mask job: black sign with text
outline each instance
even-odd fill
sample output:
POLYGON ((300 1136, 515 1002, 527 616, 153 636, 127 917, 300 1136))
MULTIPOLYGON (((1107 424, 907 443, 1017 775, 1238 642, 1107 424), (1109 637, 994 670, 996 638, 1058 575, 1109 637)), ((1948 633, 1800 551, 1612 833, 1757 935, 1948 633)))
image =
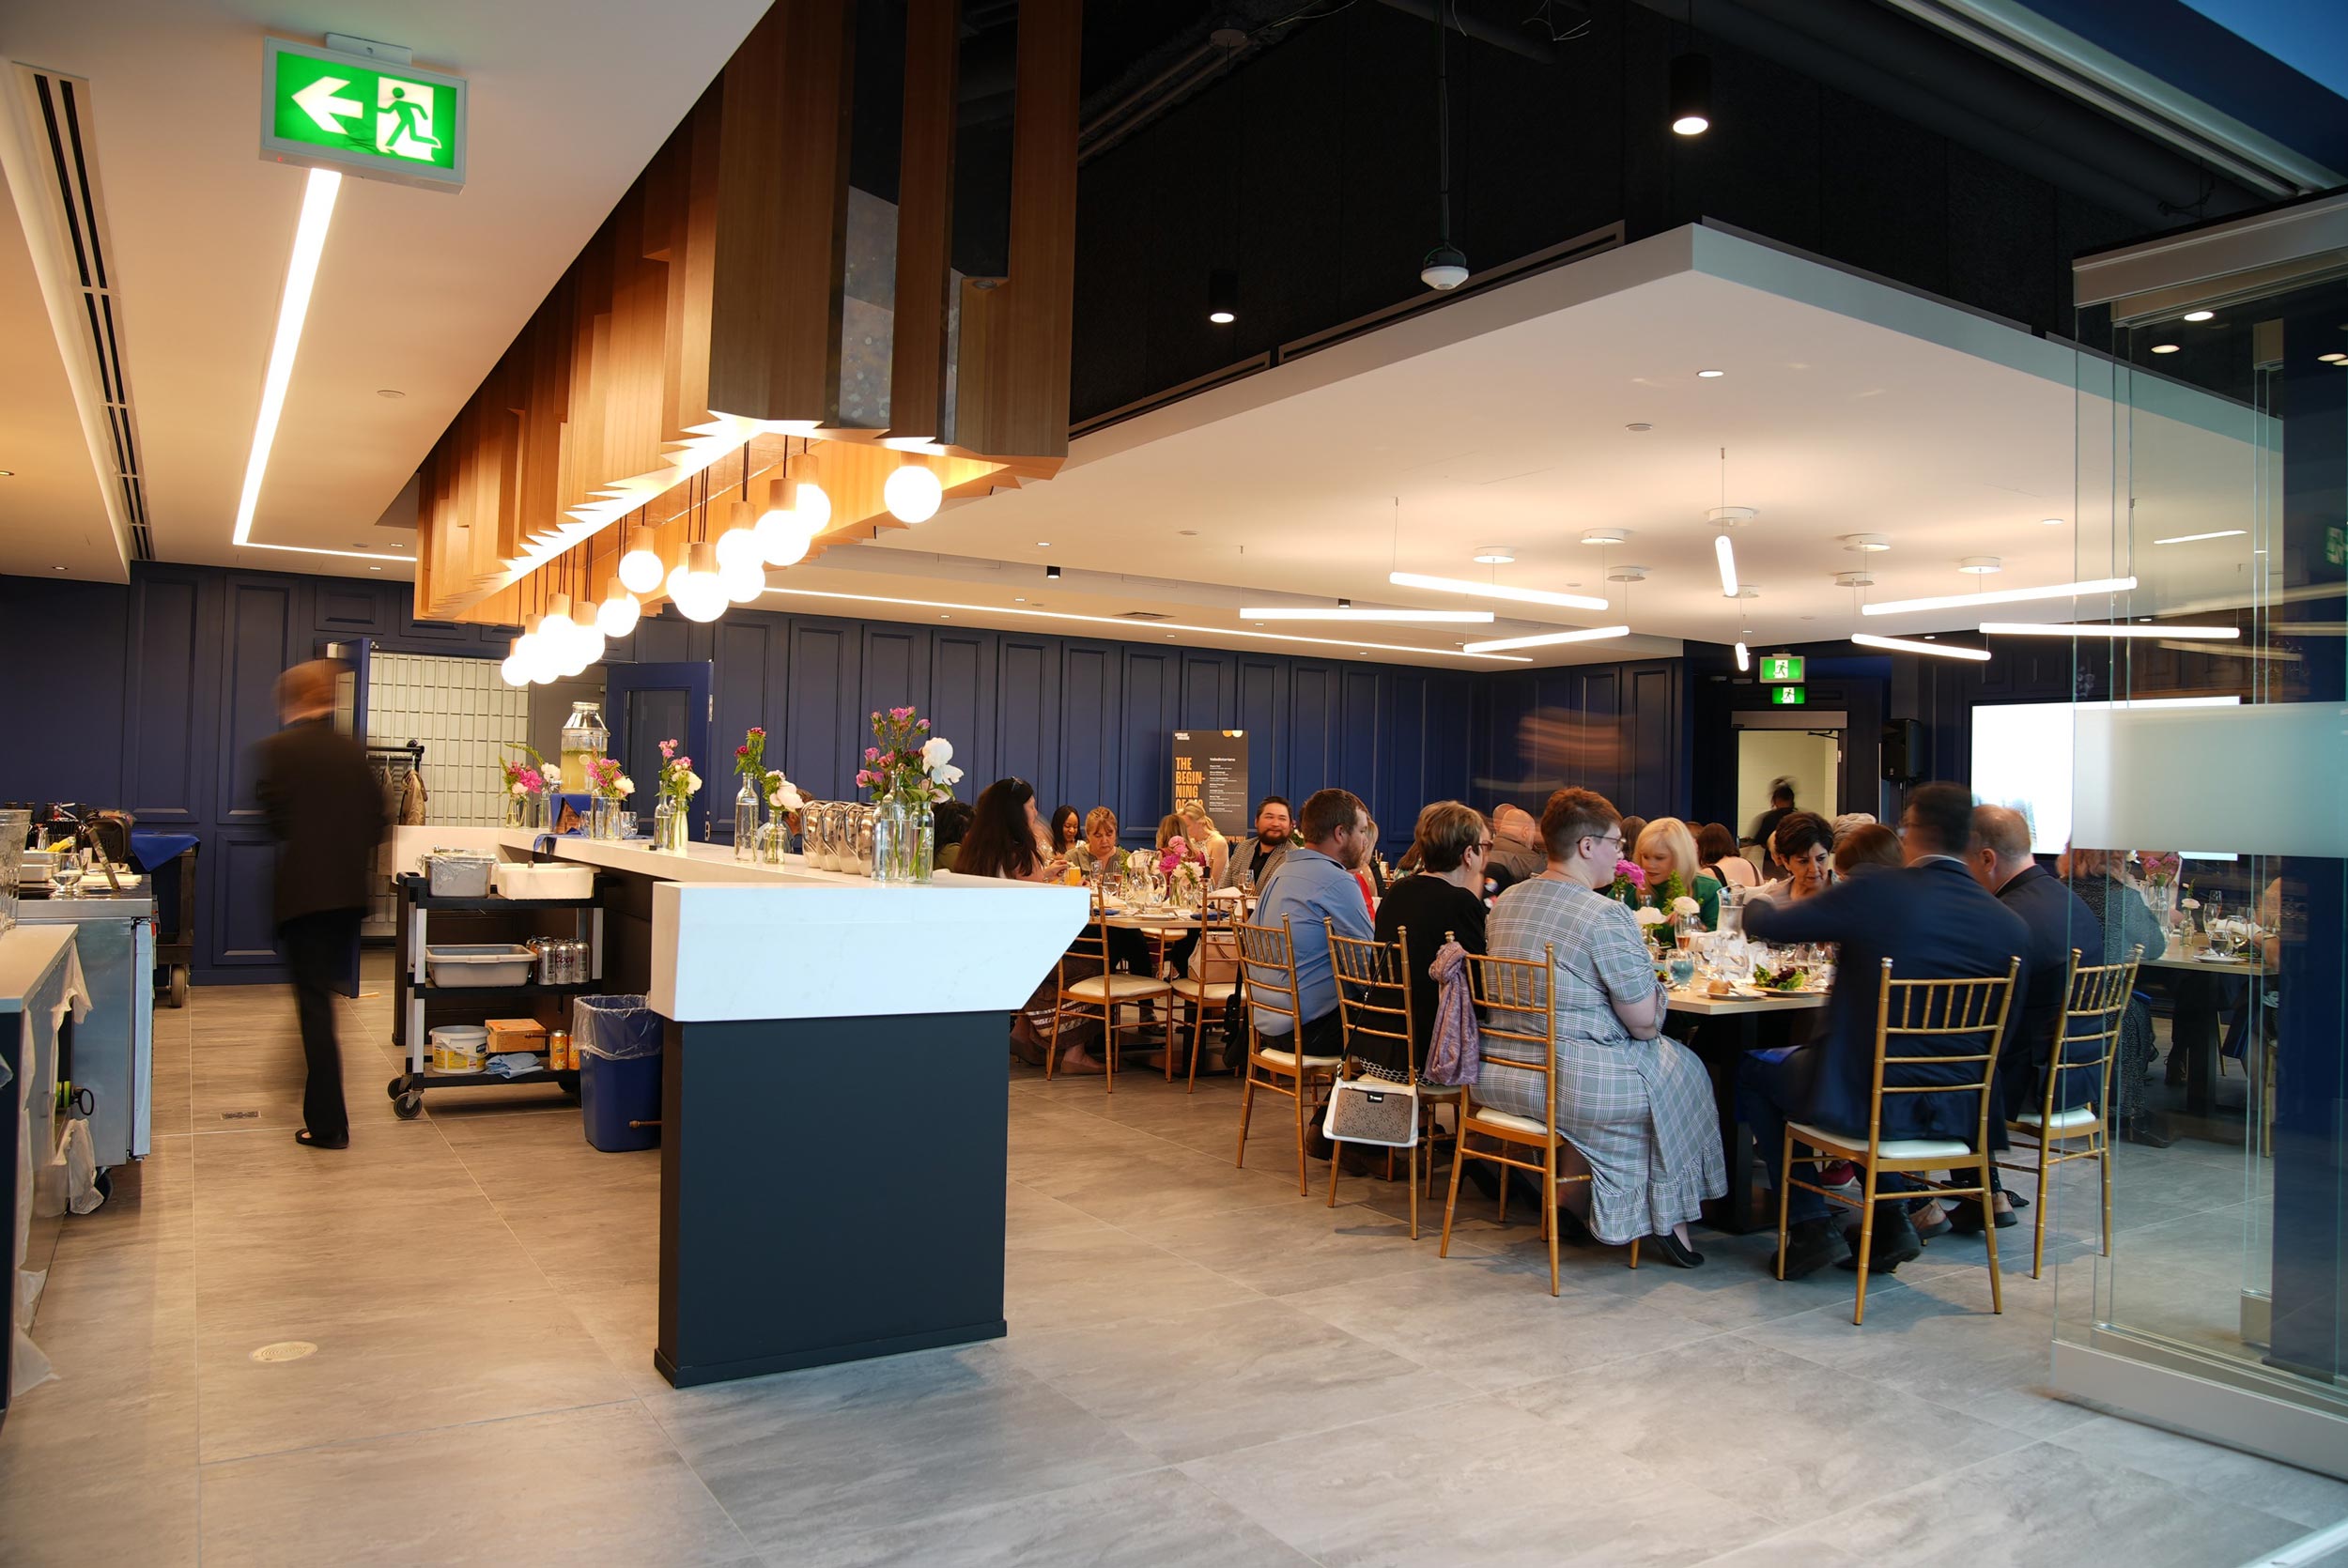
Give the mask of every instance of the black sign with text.
POLYGON ((1173 732, 1173 802, 1176 811, 1190 800, 1202 802, 1219 832, 1235 840, 1253 831, 1249 791, 1247 734, 1243 730, 1180 730, 1173 732))

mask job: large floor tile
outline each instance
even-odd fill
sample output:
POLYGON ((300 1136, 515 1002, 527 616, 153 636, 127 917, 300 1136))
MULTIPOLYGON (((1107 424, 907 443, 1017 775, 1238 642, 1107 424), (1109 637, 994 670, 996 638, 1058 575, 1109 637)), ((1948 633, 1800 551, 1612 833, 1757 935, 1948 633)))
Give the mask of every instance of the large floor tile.
POLYGON ((2051 1442, 2104 1465, 2121 1467, 2154 1477, 2171 1487, 2285 1518, 2314 1530, 2348 1519, 2348 1483, 2249 1454, 2218 1447, 2146 1423, 2098 1414, 2054 1436, 2051 1442))
POLYGON ((1154 1468, 1158 1460, 994 1345, 919 1353, 670 1393, 648 1402, 677 1448, 749 1536, 763 1547, 798 1547, 847 1533, 901 1525, 967 1508, 999 1503, 1154 1468))
POLYGON ((1006 1343, 1007 1354, 1160 1458, 1180 1462, 1368 1419, 1397 1417, 1459 1397, 1459 1383, 1275 1300, 1259 1299, 1236 1305, 1087 1330, 1017 1337, 1006 1343))
POLYGON ((748 1560, 753 1549, 641 1407, 631 1403, 312 1449, 208 1467, 203 1475, 203 1558, 207 1564, 565 1564, 569 1563, 718 1564, 748 1560))
POLYGON ((1713 1340, 1531 1384, 1505 1397, 1574 1435, 1602 1435, 1606 1446, 1661 1470, 1701 1482, 1707 1489, 1758 1514, 1789 1526, 1835 1512, 1855 1496, 1872 1495, 2027 1444, 2019 1434, 1880 1385, 1741 1340, 1713 1340))
POLYGON ((1005 1315, 1014 1335, 1102 1325, 1144 1316, 1229 1305, 1259 1299, 1259 1293, 1231 1278, 1103 1222, 1089 1221, 1083 1225, 1063 1225, 1012 1238, 1006 1246, 1005 1315))

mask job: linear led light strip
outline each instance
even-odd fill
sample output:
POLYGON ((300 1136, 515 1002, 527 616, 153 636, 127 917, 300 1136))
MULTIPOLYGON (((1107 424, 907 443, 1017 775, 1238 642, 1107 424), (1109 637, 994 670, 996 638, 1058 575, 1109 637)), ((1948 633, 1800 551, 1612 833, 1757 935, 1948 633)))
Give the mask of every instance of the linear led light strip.
POLYGON ((2248 530, 2240 529, 2223 530, 2155 539, 2152 544, 2162 546, 2211 540, 2231 537, 2244 536, 2248 530))
POLYGON ((1626 625, 1614 625, 1467 643, 1463 651, 1475 654, 1489 654, 1515 649, 1543 647, 1627 637, 1631 630, 1626 625))
MULTIPOLYGON (((765 592, 768 594, 966 612, 976 614, 1074 622, 1115 626, 1130 633, 1137 627, 1135 622, 1116 617, 792 588, 769 587, 765 592)), ((1448 657, 1473 657, 1510 663, 1531 663, 1526 659, 1479 650, 1477 644, 1461 651, 1331 638, 1166 622, 1151 622, 1145 624, 1166 630, 1266 640, 1448 657)))
POLYGON ((231 540, 236 546, 359 557, 376 561, 413 559, 362 551, 314 550, 300 546, 259 545, 249 539, 260 491, 282 413, 342 176, 330 170, 309 170, 255 429, 231 540))
POLYGON ((1398 571, 1390 573, 1388 582, 1394 586, 1570 608, 1605 609, 1610 602, 1601 597, 1516 587, 1398 571))
POLYGON ((2188 638, 2217 639, 2236 639, 2240 635, 2238 626, 2215 624, 2094 623, 2043 623, 1984 622, 1979 628, 1985 635, 2078 638, 2188 638))
POLYGON ((1992 656, 1987 650, 1862 633, 1852 635, 1850 640, 1857 645, 1886 650, 1977 662, 1986 662, 1992 656))
POLYGON ((1861 615, 1876 616, 1928 609, 1963 608, 1980 605, 2032 601, 2132 591, 2138 586, 2138 578, 2129 576, 2066 583, 2045 587, 2003 590, 1872 603, 1861 606, 1861 615))
POLYGON ((1483 610, 1387 609, 1306 607, 1242 607, 1237 613, 1243 618, 1254 620, 1490 624, 1494 621, 1493 613, 1483 610))

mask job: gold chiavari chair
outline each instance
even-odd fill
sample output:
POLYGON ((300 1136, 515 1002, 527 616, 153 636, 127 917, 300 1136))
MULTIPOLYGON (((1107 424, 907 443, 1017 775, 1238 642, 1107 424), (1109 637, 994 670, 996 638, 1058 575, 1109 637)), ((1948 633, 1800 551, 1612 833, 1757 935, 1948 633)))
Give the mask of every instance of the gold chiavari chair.
MULTIPOLYGON (((1324 1090, 1343 1064, 1341 1055, 1301 1054, 1303 1020, 1299 1002, 1290 916, 1284 916, 1278 929, 1241 921, 1236 927, 1248 999, 1248 1052, 1244 1073, 1236 1166, 1243 1166, 1254 1093, 1259 1087, 1291 1098, 1295 1110, 1295 1145, 1300 1195, 1307 1195, 1306 1136, 1309 1111, 1319 1111, 1324 1090), (1286 1017, 1292 1026, 1286 1033, 1260 1034, 1259 1019, 1286 1017), (1310 1107, 1305 1097, 1313 1090, 1310 1107)), ((1331 1149, 1333 1177, 1339 1151, 1331 1149)))
POLYGON ((1165 1003, 1166 1047, 1169 1057, 1175 1049, 1175 1022, 1169 983, 1156 977, 1117 973, 1111 967, 1106 914, 1100 885, 1093 886, 1091 921, 1064 952, 1058 965, 1052 1031, 1045 1065, 1047 1082, 1053 1075, 1059 1056, 1059 1035, 1062 1017, 1072 1013, 1081 1018, 1097 1012, 1104 1024, 1104 1053, 1107 1092, 1113 1093, 1119 1049, 1118 1008, 1154 1000, 1165 1003), (1083 970, 1098 970, 1070 977, 1072 962, 1083 970))
POLYGON ((2089 1158, 2098 1161, 2101 1191, 2103 1253, 2109 1256, 2111 1225, 2110 1096, 2115 1059, 2142 950, 2138 945, 2123 963, 2082 967, 2078 949, 2072 952, 2062 1030, 2054 1045, 2039 1107, 2006 1120, 2009 1135, 2028 1137, 2038 1157, 2034 1164, 1999 1161, 2004 1170, 2037 1173, 2031 1278, 2041 1277, 2047 1219, 2050 1176, 2057 1164, 2089 1158), (2064 1110, 2055 1108, 2066 1076, 2093 1072, 2096 1087, 2091 1103, 2064 1110))
MULTIPOLYGON (((1558 1180, 1591 1181, 1588 1172, 1560 1176, 1557 1159, 1563 1138, 1555 1124, 1557 1066, 1553 946, 1547 946, 1538 961, 1467 954, 1472 989, 1480 1011, 1485 1073, 1500 1066, 1540 1074, 1546 1116, 1535 1119, 1480 1105, 1472 1086, 1464 1097, 1438 1255, 1446 1256, 1462 1172, 1467 1160, 1483 1160, 1501 1166, 1499 1217, 1505 1222, 1509 1170, 1523 1170, 1540 1177, 1543 1235, 1548 1247, 1551 1295, 1560 1295, 1559 1234, 1555 1199, 1558 1180), (1532 1048, 1537 1053, 1531 1058, 1493 1052, 1494 1041, 1532 1048), (1467 1140, 1477 1135, 1492 1140, 1491 1148, 1477 1147, 1467 1140), (1509 1152, 1538 1149, 1538 1161, 1509 1152)), ((1629 1267, 1638 1267, 1639 1239, 1630 1244, 1629 1267)))
MULTIPOLYGON (((1173 996, 1188 1007, 1190 1017, 1190 1053, 1187 1093, 1195 1094, 1205 1017, 1211 1008, 1221 1022, 1239 990, 1236 942, 1232 930, 1241 912, 1234 908, 1231 921, 1206 921, 1202 916, 1197 950, 1202 973, 1212 973, 1228 957, 1232 962, 1233 977, 1227 981, 1178 974, 1168 982, 1173 996)), ((1173 1057, 1169 1052, 1166 1063, 1166 1080, 1170 1084, 1173 1072, 1173 1057)))
MULTIPOLYGON (((1412 1239, 1419 1239, 1420 1155, 1425 1148, 1430 1183, 1435 1140, 1434 1108, 1442 1102, 1455 1105, 1455 1129, 1464 1089, 1422 1082, 1415 1047, 1415 1017, 1409 977, 1407 929, 1398 928, 1396 941, 1390 944, 1343 937, 1326 920, 1349 1069, 1362 1041, 1386 1040, 1385 1055, 1401 1055, 1405 1064, 1405 1087, 1414 1092, 1420 1102, 1419 1138, 1409 1149, 1412 1239)), ((1337 1166, 1333 1161, 1329 1206, 1336 1204, 1337 1166)), ((1388 1177, 1392 1176, 1393 1150, 1387 1149, 1388 1177)))
MULTIPOLYGON (((1862 1325, 1879 1176, 1893 1172, 1923 1177, 1933 1171, 1948 1171, 1948 1183, 1924 1182, 1932 1196, 1973 1198, 1989 1217, 1992 1154, 1988 1130, 1997 1090, 1997 1061, 2019 962, 2014 959, 2000 977, 1895 980, 1889 958, 1882 961, 1867 1130, 1862 1138, 1789 1121, 1779 1176, 1777 1277, 1784 1279, 1789 1195, 1794 1186, 1861 1211, 1853 1325, 1862 1325), (1884 1140, 1880 1130, 1886 1095, 1970 1095, 1976 1099, 1975 1135, 1970 1142, 1954 1139, 1884 1140), (1861 1167, 1863 1191, 1857 1200, 1813 1181, 1796 1181, 1792 1171, 1798 1161, 1815 1168, 1840 1159, 1861 1167), (1948 1081, 1917 1084, 1886 1084, 1887 1057, 1906 1068, 1930 1065, 1954 1069, 1948 1081), (1978 1039, 1978 1051, 1959 1047, 1951 1053, 1891 1053, 1893 1040, 1952 1043, 1978 1039), (1796 1156, 1798 1144, 1818 1152, 1796 1156), (1957 1180, 1970 1171, 1970 1186, 1957 1180)), ((1994 1313, 2002 1313, 2001 1288, 1994 1222, 1985 1222, 1994 1313)))

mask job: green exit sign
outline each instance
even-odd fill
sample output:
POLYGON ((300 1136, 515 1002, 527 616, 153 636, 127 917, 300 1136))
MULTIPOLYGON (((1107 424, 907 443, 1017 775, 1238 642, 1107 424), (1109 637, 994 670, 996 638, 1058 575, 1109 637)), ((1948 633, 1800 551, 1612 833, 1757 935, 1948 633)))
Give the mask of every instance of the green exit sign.
POLYGON ((365 177, 446 191, 461 190, 466 178, 465 137, 468 110, 466 82, 458 78, 341 51, 271 38, 266 39, 261 142, 263 158, 299 165, 331 168, 365 177))
POLYGON ((1806 687, 1795 685, 1778 685, 1771 688, 1770 699, 1773 705, 1784 706, 1806 706, 1806 687))
POLYGON ((1797 655, 1764 655, 1760 661, 1760 681, 1765 684, 1777 683, 1799 684, 1804 683, 1804 657, 1797 655))

